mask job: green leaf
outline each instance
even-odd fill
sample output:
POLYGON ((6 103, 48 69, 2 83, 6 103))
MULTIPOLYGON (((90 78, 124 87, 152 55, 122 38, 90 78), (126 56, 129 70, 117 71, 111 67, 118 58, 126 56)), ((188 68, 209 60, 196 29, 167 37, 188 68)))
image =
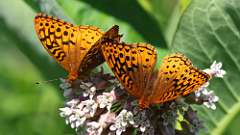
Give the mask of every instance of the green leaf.
POLYGON ((105 30, 106 30, 115 24, 120 26, 120 32, 124 34, 123 40, 131 43, 136 42, 148 42, 161 47, 166 48, 166 42, 164 38, 163 34, 156 19, 147 13, 137 1, 130 1, 126 0, 116 1, 109 0, 101 1, 77 0, 67 0, 69 1, 61 0, 57 0, 64 10, 77 24, 86 25, 92 25, 97 26, 105 30), (127 6, 129 8, 123 8, 127 6), (147 20, 146 22, 142 19, 147 20))
POLYGON ((55 79, 56 77, 63 76, 64 71, 59 67, 61 66, 57 66, 53 64, 54 62, 49 59, 50 57, 45 50, 41 44, 36 34, 35 33, 33 21, 34 17, 36 14, 28 5, 21 1, 10 1, 6 2, 0 2, 0 21, 1 25, 0 26, 1 32, 3 32, 9 38, 6 40, 12 41, 13 43, 7 45, 9 46, 18 48, 24 55, 28 57, 28 58, 39 70, 42 74, 44 76, 49 80, 50 79, 55 79))
POLYGON ((217 105, 217 109, 214 111, 207 109, 203 107, 198 107, 199 113, 205 121, 205 124, 209 131, 212 135, 218 135, 223 134, 228 124, 237 116, 240 111, 240 82, 239 84, 240 76, 240 45, 239 47, 240 39, 240 4, 239 0, 193 0, 188 9, 187 8, 182 17, 177 31, 174 38, 172 46, 173 50, 185 53, 186 55, 190 57, 194 64, 201 68, 205 68, 209 67, 214 60, 218 61, 223 63, 223 69, 227 72, 226 76, 222 79, 213 79, 210 86, 220 98, 220 100, 217 105))
POLYGON ((179 19, 182 13, 181 11, 182 3, 183 0, 180 1, 176 0, 168 1, 170 0, 152 0, 148 1, 144 0, 138 0, 138 1, 147 12, 152 16, 157 19, 159 25, 162 29, 162 31, 168 47, 171 43, 179 21, 179 19))
POLYGON ((53 61, 49 61, 47 57, 47 53, 43 48, 38 39, 35 33, 33 25, 33 20, 35 13, 24 1, 14 0, 10 1, 0 1, 0 51, 1 49, 0 57, 2 58, 0 62, 0 96, 1 100, 0 109, 0 114, 1 118, 0 123, 0 134, 8 135, 15 134, 23 135, 38 134, 58 134, 58 135, 70 133, 74 133, 74 130, 70 130, 63 120, 58 114, 58 108, 63 105, 61 97, 58 91, 52 87, 50 87, 45 83, 36 86, 34 82, 42 80, 41 75, 49 79, 50 78, 52 79, 57 77, 64 71, 58 69, 56 65, 52 65, 53 61))
POLYGON ((169 24, 169 20, 174 10, 174 8, 178 6, 178 0, 171 0, 173 1, 165 0, 138 0, 138 1, 140 4, 145 10, 146 11, 157 20, 159 25, 162 29, 162 32, 165 32, 166 29, 169 24))

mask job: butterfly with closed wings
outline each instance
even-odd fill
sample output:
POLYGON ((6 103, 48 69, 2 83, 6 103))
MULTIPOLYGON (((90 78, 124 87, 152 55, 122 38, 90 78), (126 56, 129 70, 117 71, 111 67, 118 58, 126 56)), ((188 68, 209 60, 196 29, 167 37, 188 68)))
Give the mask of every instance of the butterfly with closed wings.
POLYGON ((101 53, 101 42, 103 37, 105 36, 111 39, 116 42, 119 42, 120 38, 118 34, 118 26, 114 26, 109 30, 105 34, 96 27, 92 26, 75 26, 72 24, 45 14, 40 13, 36 15, 34 20, 35 24, 35 29, 38 36, 42 44, 47 51, 69 74, 67 80, 70 82, 76 80, 80 75, 80 77, 87 73, 91 70, 104 62, 101 53))

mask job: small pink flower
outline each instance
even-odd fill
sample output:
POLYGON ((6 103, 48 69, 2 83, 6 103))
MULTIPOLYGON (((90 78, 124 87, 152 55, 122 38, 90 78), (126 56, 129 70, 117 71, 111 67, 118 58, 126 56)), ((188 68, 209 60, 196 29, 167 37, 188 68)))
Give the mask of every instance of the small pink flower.
POLYGON ((106 107, 108 111, 111 109, 112 103, 115 99, 116 100, 115 92, 113 91, 109 92, 103 92, 103 94, 98 96, 97 97, 97 102, 99 103, 99 107, 101 108, 105 108, 106 107))
POLYGON ((115 113, 108 112, 106 113, 101 115, 99 121, 100 125, 103 125, 101 126, 106 127, 107 124, 112 123, 115 121, 116 115, 115 113))
POLYGON ((222 63, 221 62, 217 63, 215 60, 212 65, 211 65, 209 69, 205 69, 204 71, 210 75, 214 77, 218 77, 223 78, 223 77, 226 73, 226 71, 220 68, 222 68, 222 63))

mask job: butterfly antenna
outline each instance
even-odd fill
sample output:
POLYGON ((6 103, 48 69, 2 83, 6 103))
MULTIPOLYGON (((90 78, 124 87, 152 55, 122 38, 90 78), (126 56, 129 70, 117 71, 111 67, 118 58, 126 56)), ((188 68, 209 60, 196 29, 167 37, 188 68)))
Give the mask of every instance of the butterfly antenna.
POLYGON ((42 84, 46 83, 44 84, 49 83, 59 80, 59 78, 54 79, 45 81, 37 82, 35 84, 39 85, 42 84))

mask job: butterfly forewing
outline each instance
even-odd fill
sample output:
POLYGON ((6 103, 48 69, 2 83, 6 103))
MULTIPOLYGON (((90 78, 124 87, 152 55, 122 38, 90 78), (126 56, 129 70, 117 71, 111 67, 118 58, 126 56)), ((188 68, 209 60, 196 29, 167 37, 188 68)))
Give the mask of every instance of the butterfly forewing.
POLYGON ((112 27, 106 32, 104 34, 90 49, 83 59, 80 67, 81 67, 79 72, 88 71, 86 70, 91 69, 95 67, 95 65, 97 65, 101 64, 104 60, 104 58, 102 56, 101 47, 103 42, 107 42, 104 40, 108 40, 106 41, 111 42, 119 43, 120 41, 119 28, 117 25, 115 25, 112 27))
POLYGON ((110 68, 111 68, 116 77, 118 78, 121 83, 130 94, 137 98, 141 97, 144 91, 143 91, 145 86, 146 88, 146 83, 151 73, 156 62, 156 49, 151 46, 147 44, 131 44, 119 43, 105 42, 103 45, 102 49, 103 55, 110 68))
POLYGON ((74 44, 76 43, 77 35, 77 28, 72 25, 72 24, 61 21, 61 20, 50 17, 43 14, 38 14, 35 18, 35 29, 40 40, 45 48, 52 57, 58 62, 62 65, 65 70, 70 71, 70 61, 68 60, 69 58, 69 46, 70 44, 74 44), (65 31, 69 34, 71 30, 73 34, 74 32, 74 38, 73 36, 70 40, 69 36, 64 35, 63 32, 65 31), (67 27, 68 29, 65 28, 67 27))
POLYGON ((164 58, 159 70, 157 78, 154 85, 153 92, 152 96, 151 97, 152 103, 160 103, 168 101, 173 100, 180 96, 184 96, 196 90, 210 79, 210 76, 204 72, 194 67, 193 67, 191 62, 188 58, 181 54, 177 53, 178 54, 173 54, 164 58))

